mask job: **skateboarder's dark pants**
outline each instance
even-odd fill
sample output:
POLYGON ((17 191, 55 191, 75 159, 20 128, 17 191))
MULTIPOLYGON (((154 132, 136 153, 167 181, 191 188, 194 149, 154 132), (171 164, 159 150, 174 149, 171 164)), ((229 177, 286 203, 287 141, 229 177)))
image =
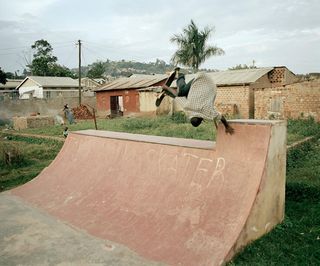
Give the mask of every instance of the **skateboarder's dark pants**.
POLYGON ((186 84, 184 75, 180 75, 182 76, 179 76, 176 82, 177 83, 178 93, 178 97, 182 97, 183 96, 187 97, 193 81, 193 79, 187 83, 186 84))

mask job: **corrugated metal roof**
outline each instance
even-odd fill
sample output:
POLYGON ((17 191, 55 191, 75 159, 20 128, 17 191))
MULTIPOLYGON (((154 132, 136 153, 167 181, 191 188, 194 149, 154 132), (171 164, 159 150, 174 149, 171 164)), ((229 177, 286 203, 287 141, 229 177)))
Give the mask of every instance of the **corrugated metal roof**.
POLYGON ((32 80, 33 81, 39 85, 43 87, 78 87, 78 80, 73 79, 69 77, 58 77, 38 76, 29 76, 16 88, 18 88, 28 79, 32 80))
MULTIPOLYGON (((250 84, 255 82, 264 75, 274 69, 275 68, 271 67, 269 68, 248 69, 240 70, 231 70, 215 72, 208 72, 208 75, 213 79, 217 86, 218 85, 227 85, 246 84, 250 84)), ((188 82, 196 76, 196 74, 189 74, 191 75, 186 75, 186 82, 188 82)))
MULTIPOLYGON (((210 76, 218 86, 225 85, 229 85, 250 84, 255 82, 264 75, 273 70, 275 67, 269 67, 267 68, 248 69, 238 70, 230 70, 215 72, 207 72, 210 76)), ((120 78, 112 82, 108 83, 102 87, 95 90, 96 91, 116 90, 123 89, 144 88, 149 87, 167 78, 169 75, 134 75, 128 78, 120 78)), ((196 74, 186 74, 186 82, 188 82, 196 76, 196 74)), ((171 86, 176 86, 175 82, 171 86)))
POLYGON ((165 75, 134 75, 134 76, 122 78, 117 79, 111 82, 106 84, 100 88, 98 88, 94 91, 98 91, 117 90, 126 89, 143 88, 151 86, 166 79, 169 76, 165 75))
POLYGON ((7 79, 7 80, 6 84, 4 84, 0 83, 0 89, 15 89, 22 81, 22 79, 7 79))

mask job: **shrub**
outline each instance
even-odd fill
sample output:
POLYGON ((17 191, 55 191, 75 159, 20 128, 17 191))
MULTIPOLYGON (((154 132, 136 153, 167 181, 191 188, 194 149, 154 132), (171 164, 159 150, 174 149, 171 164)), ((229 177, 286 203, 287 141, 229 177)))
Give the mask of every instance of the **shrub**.
POLYGON ((2 158, 1 163, 2 165, 11 166, 15 166, 20 167, 25 165, 26 163, 26 159, 25 157, 18 146, 19 145, 1 145, 0 149, 1 149, 2 158))
POLYGON ((297 182, 291 182, 286 184, 286 198, 287 200, 291 200, 297 202, 307 201, 310 202, 319 202, 320 200, 320 188, 317 186, 305 183, 297 182))

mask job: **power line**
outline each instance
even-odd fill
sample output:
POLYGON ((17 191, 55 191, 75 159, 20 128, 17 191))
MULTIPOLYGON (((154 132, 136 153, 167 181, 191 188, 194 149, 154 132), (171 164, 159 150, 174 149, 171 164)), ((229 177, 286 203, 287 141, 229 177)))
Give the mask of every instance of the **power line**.
MULTIPOLYGON (((20 46, 14 47, 0 48, 1 52, 3 50, 12 50, 26 48, 31 48, 31 45, 27 46, 20 46)), ((74 41, 65 41, 61 42, 52 42, 49 44, 60 44, 71 43, 74 41)))

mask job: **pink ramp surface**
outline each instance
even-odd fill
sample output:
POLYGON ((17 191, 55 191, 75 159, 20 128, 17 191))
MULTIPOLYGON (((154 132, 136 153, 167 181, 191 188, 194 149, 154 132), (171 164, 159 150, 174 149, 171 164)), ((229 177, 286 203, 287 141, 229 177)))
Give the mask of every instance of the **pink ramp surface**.
POLYGON ((237 133, 231 136, 224 133, 223 128, 219 128, 216 147, 211 142, 138 135, 90 130, 72 133, 68 137, 61 151, 51 165, 32 181, 10 192, 52 215, 99 238, 106 239, 122 244, 149 260, 161 262, 171 265, 218 265, 224 262, 228 253, 232 248, 245 224, 255 200, 264 170, 269 143, 271 126, 267 124, 249 125, 233 124, 237 133))

